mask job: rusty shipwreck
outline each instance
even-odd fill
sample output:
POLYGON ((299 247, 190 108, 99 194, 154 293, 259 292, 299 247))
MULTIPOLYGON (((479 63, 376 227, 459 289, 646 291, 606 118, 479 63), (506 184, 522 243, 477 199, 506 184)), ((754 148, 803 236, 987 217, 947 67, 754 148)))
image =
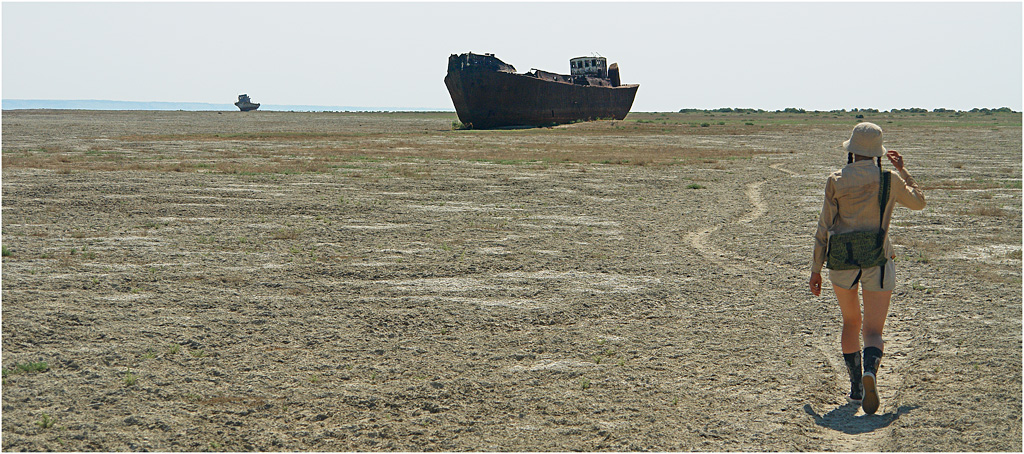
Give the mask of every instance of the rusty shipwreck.
POLYGON ((622 119, 628 114, 639 86, 635 84, 621 85, 617 63, 608 64, 605 57, 579 57, 570 59, 570 75, 564 75, 534 69, 526 73, 517 73, 514 67, 489 54, 464 53, 450 56, 445 81, 460 121, 469 128, 484 129, 521 126, 541 126, 601 119, 622 119))

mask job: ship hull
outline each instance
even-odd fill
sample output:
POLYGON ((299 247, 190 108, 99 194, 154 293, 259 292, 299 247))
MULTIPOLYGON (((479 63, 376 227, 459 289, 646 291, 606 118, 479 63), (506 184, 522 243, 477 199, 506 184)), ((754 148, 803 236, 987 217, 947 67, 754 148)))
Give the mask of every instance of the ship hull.
POLYGON ((449 63, 449 69, 445 81, 460 121, 469 127, 481 129, 522 126, 541 126, 602 119, 623 119, 629 112, 639 85, 604 86, 584 85, 535 77, 506 70, 500 70, 484 65, 464 65, 458 61, 459 56, 453 55, 449 63))
POLYGON ((243 112, 256 110, 260 107, 260 103, 235 103, 236 106, 243 112))

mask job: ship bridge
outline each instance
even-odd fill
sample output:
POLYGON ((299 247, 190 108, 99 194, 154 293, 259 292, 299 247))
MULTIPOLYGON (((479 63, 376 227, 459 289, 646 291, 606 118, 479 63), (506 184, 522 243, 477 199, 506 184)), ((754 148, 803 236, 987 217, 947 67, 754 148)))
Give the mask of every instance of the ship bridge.
POLYGON ((570 59, 570 74, 573 76, 586 76, 604 78, 608 78, 607 62, 605 57, 578 57, 570 59))

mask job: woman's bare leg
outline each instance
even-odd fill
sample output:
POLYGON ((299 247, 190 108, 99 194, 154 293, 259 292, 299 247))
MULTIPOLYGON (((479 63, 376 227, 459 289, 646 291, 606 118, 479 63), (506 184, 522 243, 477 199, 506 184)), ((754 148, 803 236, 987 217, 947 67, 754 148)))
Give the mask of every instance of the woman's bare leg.
POLYGON ((841 347, 844 354, 859 352, 861 348, 860 338, 862 329, 862 323, 860 299, 858 293, 859 285, 855 285, 852 289, 844 289, 834 285, 833 288, 839 303, 843 321, 843 326, 841 338, 841 347))
POLYGON ((864 395, 862 401, 862 408, 866 414, 874 414, 879 407, 880 403, 879 395, 877 391, 877 374, 883 351, 883 344, 882 333, 891 298, 891 291, 863 291, 864 309, 863 332, 865 347, 863 358, 863 364, 864 370, 862 380, 864 388, 864 395))
POLYGON ((863 293, 864 306, 863 325, 863 336, 865 348, 870 347, 875 347, 883 351, 884 342, 882 336, 885 321, 887 317, 892 291, 865 291, 863 293))

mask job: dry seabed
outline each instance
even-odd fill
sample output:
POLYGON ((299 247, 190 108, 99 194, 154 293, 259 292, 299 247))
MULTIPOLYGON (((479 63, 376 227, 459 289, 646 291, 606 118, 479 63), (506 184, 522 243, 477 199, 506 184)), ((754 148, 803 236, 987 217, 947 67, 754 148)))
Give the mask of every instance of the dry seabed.
POLYGON ((846 161, 836 149, 854 123, 852 118, 796 124, 744 118, 733 131, 690 126, 687 122, 602 122, 528 131, 451 131, 450 118, 436 114, 279 114, 3 112, 3 450, 310 451, 570 451, 928 451, 1019 451, 1021 447, 1021 116, 1014 125, 906 125, 875 118, 926 190, 929 206, 923 212, 897 211, 892 234, 900 260, 880 383, 883 402, 877 415, 867 416, 845 402, 846 375, 839 350, 839 314, 830 291, 815 299, 806 289, 810 248, 825 175, 846 161), (579 159, 579 148, 634 150, 646 146, 675 155, 643 165, 579 159), (486 156, 519 150, 531 159, 486 156), (740 159, 708 159, 708 149, 740 159), (975 160, 956 152, 970 147, 975 160), (574 159, 549 158, 565 151, 574 159))

